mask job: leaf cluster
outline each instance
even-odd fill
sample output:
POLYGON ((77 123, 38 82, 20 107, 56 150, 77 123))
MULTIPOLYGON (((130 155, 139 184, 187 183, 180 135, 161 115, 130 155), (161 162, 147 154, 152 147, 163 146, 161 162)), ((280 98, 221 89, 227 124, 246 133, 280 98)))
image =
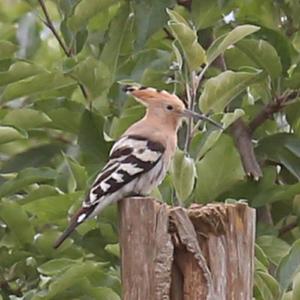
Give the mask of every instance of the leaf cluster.
POLYGON ((174 158, 169 174, 154 194, 170 204, 188 205, 193 202, 234 201, 245 199, 258 210, 255 283, 254 296, 255 300, 295 300, 300 298, 300 233, 299 229, 300 203, 300 106, 299 102, 300 74, 299 14, 300 5, 297 1, 241 0, 211 1, 139 0, 51 0, 11 0, 0 2, 0 285, 0 300, 85 299, 120 299, 119 248, 117 234, 117 215, 115 206, 107 208, 97 221, 92 220, 80 226, 75 234, 56 252, 51 245, 68 223, 67 219, 79 206, 90 184, 107 159, 111 145, 129 126, 143 115, 144 108, 123 94, 118 82, 125 80, 177 93, 187 104, 190 109, 208 114, 223 125, 224 132, 209 124, 186 122, 179 134, 179 148, 174 158))

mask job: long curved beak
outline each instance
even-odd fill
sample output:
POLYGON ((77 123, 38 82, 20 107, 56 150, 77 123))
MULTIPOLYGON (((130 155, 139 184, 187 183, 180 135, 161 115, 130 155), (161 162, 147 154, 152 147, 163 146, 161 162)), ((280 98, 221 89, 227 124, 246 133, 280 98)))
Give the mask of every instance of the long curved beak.
POLYGON ((221 129, 224 129, 221 124, 202 114, 197 113, 187 109, 186 108, 183 112, 183 116, 190 118, 194 118, 196 120, 201 120, 209 122, 215 126, 221 129))

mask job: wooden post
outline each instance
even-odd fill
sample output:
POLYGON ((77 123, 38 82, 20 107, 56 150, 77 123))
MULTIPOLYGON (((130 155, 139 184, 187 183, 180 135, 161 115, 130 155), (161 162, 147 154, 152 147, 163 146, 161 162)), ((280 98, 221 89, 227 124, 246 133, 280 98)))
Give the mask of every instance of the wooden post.
POLYGON ((244 203, 224 204, 193 205, 188 209, 177 207, 172 208, 157 202, 152 198, 133 197, 122 200, 119 205, 120 221, 120 239, 121 247, 123 300, 251 300, 252 296, 254 253, 255 223, 255 211, 244 203))

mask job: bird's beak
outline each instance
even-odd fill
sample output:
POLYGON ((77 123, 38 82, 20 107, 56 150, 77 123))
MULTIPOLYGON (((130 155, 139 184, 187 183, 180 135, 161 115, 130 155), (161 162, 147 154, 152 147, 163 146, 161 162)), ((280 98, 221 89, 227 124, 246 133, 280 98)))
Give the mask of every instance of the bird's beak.
POLYGON ((208 117, 202 114, 197 113, 187 109, 186 108, 183 112, 183 116, 190 118, 194 118, 196 120, 201 120, 209 122, 215 126, 221 129, 224 129, 221 124, 220 124, 208 117))

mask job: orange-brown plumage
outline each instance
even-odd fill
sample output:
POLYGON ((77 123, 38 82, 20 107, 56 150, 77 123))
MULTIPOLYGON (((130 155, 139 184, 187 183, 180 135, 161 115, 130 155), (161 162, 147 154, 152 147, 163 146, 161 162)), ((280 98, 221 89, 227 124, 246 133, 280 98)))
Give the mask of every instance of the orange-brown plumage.
POLYGON ((55 249, 68 237, 75 228, 87 219, 95 216, 101 212, 106 206, 132 194, 146 195, 163 180, 168 169, 172 157, 175 151, 177 143, 177 131, 180 126, 183 117, 195 117, 207 119, 205 116, 199 115, 186 109, 184 104, 175 94, 171 94, 165 91, 160 91, 150 88, 131 86, 124 86, 124 91, 135 97, 135 99, 145 105, 147 109, 145 116, 139 121, 129 127, 112 148, 109 159, 102 171, 97 176, 84 201, 81 209, 74 215, 68 227, 55 244, 55 249))

